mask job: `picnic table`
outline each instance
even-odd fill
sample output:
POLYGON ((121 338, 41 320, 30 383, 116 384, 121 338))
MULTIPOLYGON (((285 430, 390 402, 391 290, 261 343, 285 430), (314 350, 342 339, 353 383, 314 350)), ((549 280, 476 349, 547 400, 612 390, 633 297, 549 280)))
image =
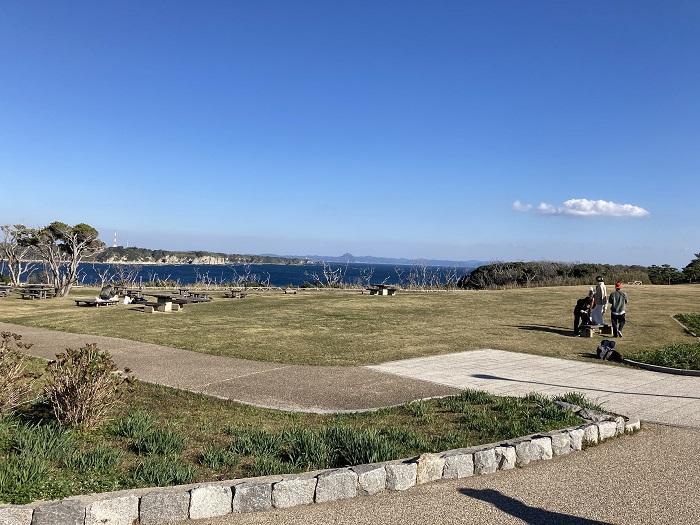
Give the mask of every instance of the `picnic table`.
POLYGON ((366 289, 370 295, 387 295, 392 296, 396 294, 397 288, 382 284, 377 284, 375 285, 369 285, 366 289))
POLYGON ((233 289, 228 292, 224 294, 224 297, 229 298, 239 298, 241 299, 246 297, 247 295, 248 294, 240 290, 233 290, 233 289))
POLYGON ((7 297, 12 289, 12 286, 8 285, 0 285, 0 297, 7 297))
POLYGON ((19 290, 21 295, 23 299, 46 299, 53 296, 55 292, 54 287, 49 285, 43 284, 38 284, 34 285, 26 285, 22 286, 19 290))
POLYGON ((164 312, 168 312, 173 311, 173 304, 177 298, 175 295, 177 294, 165 293, 148 293, 144 294, 156 298, 156 304, 154 305, 157 311, 164 312))

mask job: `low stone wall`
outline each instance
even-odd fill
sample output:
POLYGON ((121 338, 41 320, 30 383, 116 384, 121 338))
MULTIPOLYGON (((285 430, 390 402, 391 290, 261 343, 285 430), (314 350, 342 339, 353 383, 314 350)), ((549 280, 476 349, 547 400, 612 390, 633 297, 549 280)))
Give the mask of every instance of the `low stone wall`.
POLYGON ((580 426, 481 446, 428 454, 415 458, 293 475, 263 477, 153 489, 140 489, 75 497, 53 502, 40 502, 27 506, 0 506, 0 525, 126 525, 165 525, 192 519, 212 518, 234 513, 257 512, 373 495, 386 490, 403 491, 417 485, 440 480, 491 474, 499 470, 507 470, 578 451, 585 447, 640 428, 639 420, 594 413, 578 408, 579 415, 592 422, 580 426))

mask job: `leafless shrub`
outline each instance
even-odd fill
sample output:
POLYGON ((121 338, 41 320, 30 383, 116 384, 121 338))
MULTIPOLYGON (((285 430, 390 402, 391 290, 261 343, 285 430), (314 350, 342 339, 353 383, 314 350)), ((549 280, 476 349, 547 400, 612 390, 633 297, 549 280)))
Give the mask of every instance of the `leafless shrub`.
POLYGON ((131 380, 128 371, 124 374, 117 373, 117 368, 110 354, 101 350, 93 343, 78 349, 67 349, 65 353, 60 354, 47 367, 48 377, 44 388, 44 392, 58 421, 62 425, 85 428, 94 428, 106 419, 109 413, 118 401, 123 389, 131 380))
POLYGON ((21 341, 22 336, 11 332, 1 332, 0 337, 0 416, 4 416, 23 403, 31 392, 31 375, 26 373, 26 361, 21 351, 32 346, 21 341))
POLYGON ((345 284, 345 276, 348 268, 347 264, 344 266, 334 267, 326 262, 322 262, 321 273, 315 272, 305 272, 305 275, 310 278, 314 285, 320 288, 342 288, 345 284))

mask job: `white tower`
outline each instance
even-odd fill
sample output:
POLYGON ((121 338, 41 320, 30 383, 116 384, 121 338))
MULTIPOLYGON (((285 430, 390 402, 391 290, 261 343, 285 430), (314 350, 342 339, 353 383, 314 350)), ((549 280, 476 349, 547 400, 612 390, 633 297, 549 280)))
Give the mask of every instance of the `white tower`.
POLYGON ((113 247, 116 248, 117 246, 117 232, 114 232, 113 243, 113 247))

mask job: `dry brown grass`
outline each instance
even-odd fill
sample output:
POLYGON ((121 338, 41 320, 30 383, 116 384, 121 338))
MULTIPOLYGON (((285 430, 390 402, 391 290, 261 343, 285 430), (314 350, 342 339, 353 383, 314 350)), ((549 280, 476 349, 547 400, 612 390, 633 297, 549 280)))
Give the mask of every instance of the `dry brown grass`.
MULTIPOLYGON (((188 307, 181 313, 146 315, 124 305, 100 309, 75 307, 71 298, 42 301, 28 301, 12 298, 0 299, 0 321, 81 333, 112 336, 167 345, 202 352, 257 360, 325 365, 355 365, 480 348, 492 348, 582 359, 594 351, 599 339, 571 338, 572 311, 575 301, 586 293, 587 287, 558 287, 511 290, 426 293, 400 293, 393 297, 372 297, 354 292, 305 292, 295 295, 265 293, 253 294, 242 300, 217 298, 211 303, 188 307)), ((630 300, 625 338, 620 342, 622 350, 630 353, 675 342, 687 342, 690 338, 671 316, 678 313, 697 312, 700 306, 700 285, 660 286, 626 286, 630 300)), ((90 295, 95 291, 78 290, 73 296, 90 295)))

